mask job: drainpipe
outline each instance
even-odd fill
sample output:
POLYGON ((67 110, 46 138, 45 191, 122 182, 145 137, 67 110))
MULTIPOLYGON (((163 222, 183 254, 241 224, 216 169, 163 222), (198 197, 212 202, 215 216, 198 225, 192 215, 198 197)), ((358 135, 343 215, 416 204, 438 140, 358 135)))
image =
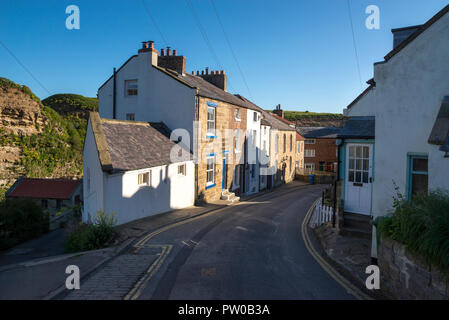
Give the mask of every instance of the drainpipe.
POLYGON ((113 119, 116 119, 116 68, 114 68, 113 71, 113 119))
MULTIPOLYGON (((199 171, 198 169, 199 161, 201 161, 201 155, 196 152, 201 150, 192 150, 197 153, 196 156, 197 157, 195 165, 195 192, 194 196, 196 202, 198 199, 198 191, 199 187, 198 186, 199 171)), ((194 121, 199 121, 199 99, 198 92, 199 94, 199 90, 197 87, 196 91, 195 100, 194 121)), ((198 149, 200 149, 199 144, 199 132, 194 133, 194 139, 197 140, 193 142, 193 148, 198 147, 198 149)), ((194 131, 195 130, 195 126, 193 126, 194 131)))
POLYGON ((334 182, 334 186, 333 195, 334 199, 333 204, 333 212, 332 223, 334 229, 336 225, 336 216, 337 202, 336 198, 337 192, 336 193, 337 184, 339 180, 340 168, 340 146, 342 146, 344 142, 344 139, 341 139, 340 143, 337 146, 337 163, 336 178, 334 182))

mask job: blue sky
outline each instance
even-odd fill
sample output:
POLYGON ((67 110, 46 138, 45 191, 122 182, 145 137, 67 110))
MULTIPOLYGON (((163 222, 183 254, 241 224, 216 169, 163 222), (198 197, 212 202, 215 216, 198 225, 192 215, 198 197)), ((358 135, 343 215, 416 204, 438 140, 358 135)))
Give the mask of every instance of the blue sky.
MULTIPOLYGON (((228 90, 246 96, 263 108, 271 109, 280 102, 284 110, 307 110, 317 112, 341 112, 366 86, 365 81, 372 77, 373 63, 381 60, 392 48, 391 29, 424 23, 447 4, 447 0, 351 0, 350 3, 362 82, 360 83, 353 43, 347 0, 266 0, 213 0, 249 87, 249 93, 225 39, 210 0, 191 0, 202 25, 222 67, 228 75, 228 90), (376 4, 380 9, 380 30, 368 30, 365 26, 365 7, 376 4)), ((42 99, 54 93, 75 93, 95 97, 98 88, 111 74, 113 67, 119 67, 132 55, 136 53, 141 41, 153 40, 157 49, 169 45, 187 58, 187 71, 220 68, 203 38, 186 0, 144 0, 162 33, 157 31, 146 12, 141 0, 114 1, 92 0, 39 0, 1 0, 0 5, 0 40, 31 72, 45 88, 41 87, 11 56, 4 48, 0 45, 0 76, 28 86, 42 99), (66 7, 73 4, 80 8, 80 30, 66 30, 66 7)))

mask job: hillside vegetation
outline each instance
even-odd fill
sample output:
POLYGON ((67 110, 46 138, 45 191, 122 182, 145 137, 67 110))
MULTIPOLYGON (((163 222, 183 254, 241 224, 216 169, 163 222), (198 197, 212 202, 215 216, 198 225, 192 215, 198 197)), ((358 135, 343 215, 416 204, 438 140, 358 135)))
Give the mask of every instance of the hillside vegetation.
MULTIPOLYGON (((293 122, 295 122, 296 126, 321 126, 325 127, 330 126, 335 127, 339 127, 343 126, 342 114, 326 113, 320 113, 305 111, 289 111, 285 110, 284 113, 284 118, 293 122)), ((270 109, 269 112, 273 112, 270 109)))
POLYGON ((3 124, 0 130, 0 155, 5 155, 4 163, 0 167, 0 201, 11 184, 21 175, 25 175, 29 177, 52 178, 82 178, 82 153, 87 123, 88 111, 97 109, 96 98, 87 98, 78 95, 60 94, 49 97, 42 101, 33 94, 29 88, 17 84, 7 79, 2 78, 0 82, 0 111, 7 111, 8 117, 2 118, 3 124))

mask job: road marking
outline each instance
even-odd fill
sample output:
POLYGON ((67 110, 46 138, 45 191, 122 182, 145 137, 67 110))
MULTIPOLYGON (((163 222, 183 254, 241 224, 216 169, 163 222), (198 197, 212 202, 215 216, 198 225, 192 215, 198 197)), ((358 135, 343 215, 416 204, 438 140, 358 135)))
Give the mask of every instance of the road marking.
MULTIPOLYGON (((136 300, 140 295, 156 272, 158 271, 165 260, 168 256, 173 246, 174 245, 146 245, 147 242, 154 237, 170 229, 210 216, 223 211, 230 207, 226 206, 200 215, 177 222, 155 230, 138 241, 134 246, 137 252, 144 247, 162 248, 162 251, 159 256, 148 269, 146 273, 136 284, 124 298, 124 300, 136 300)), ((297 191, 306 185, 300 185, 300 186, 292 188, 278 195, 281 196, 297 191)), ((249 201, 256 198, 260 198, 266 196, 272 196, 274 192, 265 193, 248 200, 249 201)), ((245 205, 251 204, 251 202, 244 201, 234 204, 236 206, 247 204, 245 205)))
POLYGON ((136 300, 140 295, 150 279, 154 276, 161 266, 169 254, 172 249, 173 245, 147 245, 146 248, 161 248, 162 250, 158 257, 150 266, 146 273, 136 284, 133 288, 124 298, 124 300, 136 300))
POLYGON ((313 209, 320 198, 318 198, 312 205, 309 209, 303 221, 301 229, 302 233, 302 237, 308 251, 328 274, 336 281, 349 293, 355 297, 360 300, 373 300, 373 298, 369 296, 355 286, 345 278, 334 268, 326 261, 322 258, 320 254, 316 251, 311 242, 308 232, 307 226, 309 222, 313 209))

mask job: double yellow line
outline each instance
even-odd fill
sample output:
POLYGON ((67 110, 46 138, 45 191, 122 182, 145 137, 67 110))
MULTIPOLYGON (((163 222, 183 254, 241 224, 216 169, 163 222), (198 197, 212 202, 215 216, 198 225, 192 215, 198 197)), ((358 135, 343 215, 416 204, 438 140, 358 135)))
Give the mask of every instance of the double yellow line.
POLYGON ((359 300, 374 300, 366 294, 361 290, 355 286, 349 281, 344 277, 323 258, 315 249, 310 239, 307 227, 316 204, 320 198, 318 198, 312 205, 309 209, 303 221, 301 229, 302 237, 308 251, 326 272, 336 281, 349 293, 359 300))

